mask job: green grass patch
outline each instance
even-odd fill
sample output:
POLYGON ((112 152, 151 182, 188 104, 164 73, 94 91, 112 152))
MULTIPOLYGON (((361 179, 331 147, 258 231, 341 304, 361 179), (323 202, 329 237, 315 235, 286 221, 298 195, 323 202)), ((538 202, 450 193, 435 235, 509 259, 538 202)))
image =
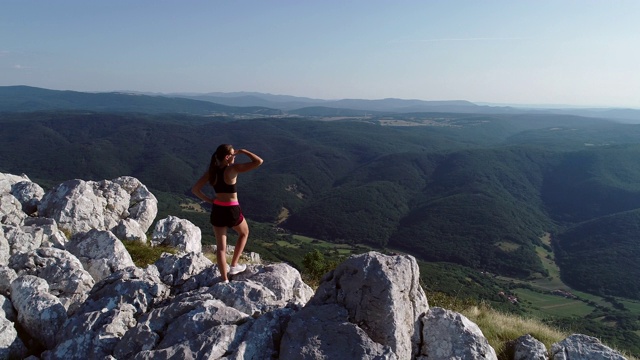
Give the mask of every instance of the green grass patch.
POLYGON ((542 315, 563 317, 580 316, 585 316, 591 313, 594 309, 594 308, 577 299, 566 298, 561 296, 549 294, 545 294, 535 291, 527 289, 515 289, 514 291, 517 295, 520 303, 529 308, 535 313, 542 315))
POLYGON ((145 267, 156 262, 160 257, 162 253, 169 253, 174 254, 178 251, 176 249, 171 247, 161 246, 152 247, 142 243, 135 241, 124 241, 123 243, 125 247, 129 253, 134 263, 138 267, 145 267))
POLYGON ((499 242, 495 244, 497 246, 502 250, 506 252, 512 252, 517 250, 522 246, 520 245, 515 243, 509 242, 499 242))

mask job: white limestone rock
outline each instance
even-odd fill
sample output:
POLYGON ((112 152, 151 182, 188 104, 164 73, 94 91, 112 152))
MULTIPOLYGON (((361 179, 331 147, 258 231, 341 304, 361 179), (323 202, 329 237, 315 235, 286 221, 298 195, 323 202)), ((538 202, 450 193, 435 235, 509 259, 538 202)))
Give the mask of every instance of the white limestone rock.
POLYGON ((22 206, 22 210, 29 215, 33 214, 37 212, 37 208, 45 192, 42 187, 37 184, 27 180, 16 183, 12 185, 11 190, 11 194, 15 196, 20 202, 22 206))
POLYGON ((11 268, 5 265, 0 265, 0 294, 7 296, 9 296, 11 283, 17 278, 17 273, 11 268))
POLYGON ((292 316, 288 324, 281 343, 279 359, 285 360, 341 359, 393 360, 404 359, 396 355, 392 348, 372 339, 362 327, 352 322, 347 309, 340 305, 333 303, 306 307, 292 316))
POLYGON ((202 252, 201 237, 201 229, 189 221, 173 216, 168 216, 167 218, 159 220, 156 224, 152 234, 151 242, 152 246, 157 246, 161 245, 173 247, 182 251, 198 253, 202 252))
POLYGON ((0 265, 5 265, 7 264, 11 254, 11 248, 9 243, 6 237, 5 236, 4 227, 0 225, 0 265))
POLYGON ((20 226, 27 215, 22 209, 22 205, 18 199, 9 193, 0 193, 0 225, 7 225, 20 226))
POLYGON ((418 353, 420 340, 420 318, 429 308, 426 296, 419 283, 419 269, 415 258, 411 256, 388 256, 375 252, 371 252, 352 256, 324 277, 314 296, 306 306, 317 306, 327 304, 337 304, 347 309, 349 322, 358 326, 375 342, 391 348, 399 359, 411 359, 418 353))
POLYGON ((118 224, 113 230, 114 235, 119 239, 126 241, 130 241, 137 242, 143 244, 147 244, 147 236, 145 232, 141 226, 138 222, 130 218, 126 219, 122 219, 118 224))
POLYGON ((527 334, 522 336, 515 340, 514 349, 514 360, 548 360, 549 356, 545 345, 541 342, 529 334, 527 334))
POLYGON ((27 349, 22 341, 19 337, 13 321, 9 320, 0 313, 0 359, 23 359, 27 353, 27 349))
POLYGON ((103 180, 98 182, 75 179, 67 181, 45 193, 38 208, 40 216, 50 217, 56 220, 60 228, 64 229, 74 234, 88 231, 92 229, 113 231, 124 219, 131 219, 138 222, 143 232, 147 232, 157 213, 157 199, 137 179, 130 177, 121 177, 113 180, 103 180))
POLYGON ((68 251, 76 256, 91 276, 97 282, 109 276, 118 270, 136 266, 124 245, 114 234, 109 231, 102 231, 93 229, 87 232, 75 235, 67 244, 68 251))
POLYGON ((147 232, 151 226, 157 215, 157 199, 138 179, 128 176, 122 176, 111 181, 118 184, 126 190, 130 194, 129 213, 129 218, 136 221, 139 225, 143 232, 147 232))
POLYGON ((576 359, 595 360, 627 360, 620 353, 604 345, 596 338, 581 334, 574 334, 557 343, 554 343, 551 348, 552 360, 572 360, 576 359))
POLYGON ((427 313, 422 320, 423 324, 423 342, 418 359, 440 360, 459 359, 490 359, 497 360, 495 350, 491 347, 478 326, 463 315, 452 311, 437 307, 432 307, 427 313))
POLYGON ((213 285, 213 276, 208 276, 210 281, 199 282, 185 289, 184 285, 192 279, 210 268, 214 265, 211 261, 201 253, 183 253, 177 254, 163 253, 155 263, 161 278, 164 283, 174 288, 180 288, 182 292, 199 288, 205 286, 209 286, 213 285))
POLYGON ((91 291, 87 299, 76 313, 71 316, 64 325, 56 338, 56 346, 42 354, 42 359, 81 360, 92 358, 98 359, 107 358, 112 355, 116 346, 127 332, 138 324, 137 319, 152 310, 155 306, 168 298, 169 290, 161 281, 155 265, 144 269, 130 267, 116 272, 96 284, 91 291))
POLYGON ((71 314, 83 303, 95 283, 92 277, 83 267, 81 263, 76 256, 65 250, 44 247, 25 253, 17 254, 11 257, 9 265, 19 276, 28 275, 36 276, 46 281, 48 290, 51 295, 55 296, 64 307, 67 312, 71 314))
POLYGON ((12 282, 11 287, 11 300, 18 313, 18 321, 22 327, 28 334, 48 348, 55 346, 55 339, 67 318, 67 312, 65 308, 58 298, 50 293, 48 284, 45 280, 35 276, 29 275, 22 275, 12 282))

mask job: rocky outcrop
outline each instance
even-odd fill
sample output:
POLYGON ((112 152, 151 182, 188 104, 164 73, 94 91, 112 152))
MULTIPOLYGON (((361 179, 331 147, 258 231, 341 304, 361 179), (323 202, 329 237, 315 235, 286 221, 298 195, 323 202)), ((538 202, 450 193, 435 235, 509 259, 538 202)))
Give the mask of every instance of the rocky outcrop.
POLYGON ((627 359, 619 353, 604 345, 596 338, 580 334, 573 334, 562 341, 552 345, 551 350, 552 360, 559 360, 586 359, 593 360, 623 360, 627 359))
POLYGON ((529 334, 527 334, 522 336, 515 340, 514 345, 514 360, 547 360, 548 358, 546 346, 541 342, 529 334))
POLYGON ((464 315, 440 308, 431 308, 423 319, 423 334, 424 340, 422 344, 420 359, 433 359, 437 360, 454 359, 491 359, 498 360, 494 350, 490 345, 477 325, 469 320, 464 315))
POLYGON ((194 252, 198 253, 202 251, 201 238, 201 230, 190 221, 173 216, 170 216, 157 222, 152 235, 151 242, 152 246, 157 246, 161 245, 173 247, 186 252, 194 252))
POLYGON ((93 278, 97 282, 119 270, 135 266, 133 260, 123 244, 114 234, 109 231, 102 231, 93 229, 85 233, 81 233, 77 234, 68 242, 66 247, 68 251, 79 259, 83 266, 93 278))
POLYGON ((93 229, 115 231, 118 226, 126 226, 124 220, 128 219, 136 221, 142 231, 146 232, 151 225, 157 213, 157 199, 137 179, 130 177, 121 177, 111 180, 105 180, 97 182, 76 179, 67 181, 45 193, 38 208, 39 216, 55 219, 59 227, 73 234, 77 233, 86 232, 93 229))
MULTIPOLYGON (((171 217, 161 220, 154 230, 151 244, 172 246, 181 250, 174 254, 165 253, 153 264, 142 268, 136 267, 121 240, 146 242, 146 235, 156 215, 158 202, 137 179, 125 177, 97 182, 74 180, 63 183, 43 195, 25 176, 0 175, 0 358, 81 359, 319 359, 495 359, 495 353, 478 327, 462 315, 442 308, 429 308, 426 296, 419 284, 419 269, 415 258, 407 255, 390 256, 372 252, 351 257, 326 275, 315 292, 303 282, 299 272, 288 264, 248 264, 246 271, 230 277, 230 282, 222 284, 218 267, 201 252, 200 229, 185 220, 171 217)), ((591 338, 575 335, 552 347, 553 359, 594 358, 616 358, 617 354, 591 338)))

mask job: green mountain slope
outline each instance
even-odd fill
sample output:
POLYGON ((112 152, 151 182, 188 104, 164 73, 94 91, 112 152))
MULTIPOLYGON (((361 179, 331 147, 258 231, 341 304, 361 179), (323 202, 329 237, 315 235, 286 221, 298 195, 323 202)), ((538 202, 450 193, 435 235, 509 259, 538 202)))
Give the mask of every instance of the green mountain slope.
POLYGON ((281 114, 280 110, 263 107, 238 107, 216 104, 211 102, 161 96, 153 96, 125 93, 90 93, 70 91, 61 91, 23 86, 0 86, 0 111, 9 112, 22 112, 64 110, 80 110, 110 112, 134 112, 158 114, 167 113, 181 113, 207 115, 221 113, 274 115, 281 114))
POLYGON ((636 262, 640 255, 640 209, 634 210, 600 218, 580 224, 558 235, 554 244, 558 258, 563 281, 575 288, 587 292, 607 296, 620 296, 629 298, 640 299, 640 268, 636 262))
MULTIPOLYGON (((638 186, 640 179, 637 126, 625 125, 570 116, 495 116, 460 114, 416 114, 373 117, 363 121, 313 121, 302 118, 235 120, 223 117, 65 111, 67 112, 0 113, 0 172, 25 173, 45 186, 73 178, 96 180, 126 175, 136 176, 152 190, 187 196, 194 181, 205 171, 212 151, 222 142, 254 150, 266 160, 260 170, 245 174, 239 184, 241 200, 251 221, 273 222, 288 214, 287 220, 279 225, 291 231, 335 242, 365 243, 403 249, 425 260, 455 262, 472 268, 521 277, 545 272, 534 250, 544 232, 562 233, 563 228, 640 207, 638 186), (414 126, 380 126, 391 118, 414 126), (558 132, 552 128, 578 129, 558 132), (616 145, 605 145, 615 139, 616 145)), ((629 235, 625 235, 631 247, 640 247, 629 235)), ((573 265, 565 256, 562 270, 573 265)), ((608 284, 602 278, 597 282, 607 290, 608 284)), ((621 224, 611 223, 612 231, 621 224)), ((569 247, 568 255, 578 247, 569 247)))

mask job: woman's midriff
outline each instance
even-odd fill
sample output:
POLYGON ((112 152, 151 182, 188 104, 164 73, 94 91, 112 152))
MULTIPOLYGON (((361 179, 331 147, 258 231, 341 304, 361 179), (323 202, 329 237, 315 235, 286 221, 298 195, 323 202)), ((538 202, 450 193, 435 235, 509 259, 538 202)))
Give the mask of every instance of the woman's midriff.
POLYGON ((237 193, 219 193, 217 194, 216 195, 216 200, 217 200, 221 202, 238 202, 237 193))

